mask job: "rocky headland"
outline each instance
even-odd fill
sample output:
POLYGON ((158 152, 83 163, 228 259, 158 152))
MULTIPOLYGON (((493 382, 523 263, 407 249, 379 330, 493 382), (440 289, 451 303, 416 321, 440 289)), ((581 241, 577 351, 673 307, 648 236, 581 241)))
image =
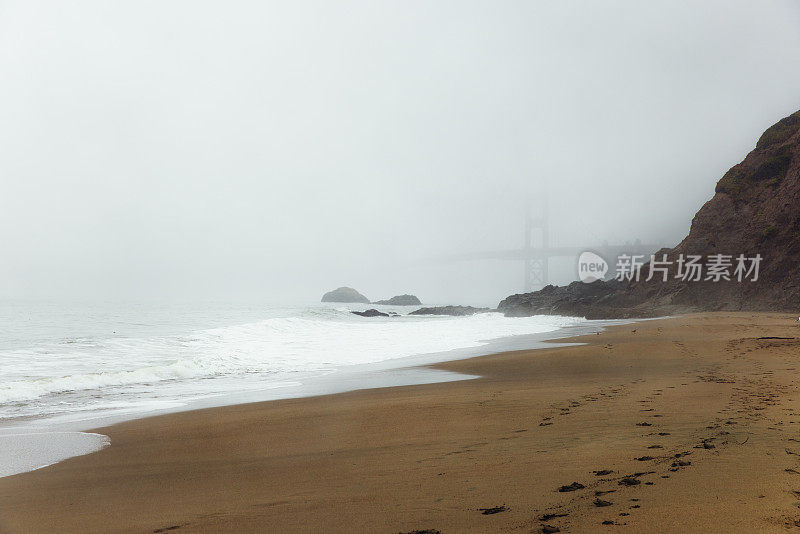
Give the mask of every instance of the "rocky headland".
POLYGON ((714 196, 695 214, 688 234, 677 247, 656 252, 656 259, 668 266, 666 281, 660 272, 647 281, 651 265, 642 265, 639 280, 578 282, 562 287, 548 286, 539 291, 509 296, 498 305, 498 310, 509 316, 552 314, 605 318, 648 317, 702 311, 796 311, 800 305, 800 130, 800 110, 780 121, 765 131, 752 151, 739 163, 733 166, 717 183, 714 196), (730 279, 710 280, 703 276, 698 282, 680 277, 678 259, 691 255, 707 258, 716 255, 730 256, 730 279), (749 258, 761 257, 757 279, 737 280, 734 274, 739 255, 749 258))

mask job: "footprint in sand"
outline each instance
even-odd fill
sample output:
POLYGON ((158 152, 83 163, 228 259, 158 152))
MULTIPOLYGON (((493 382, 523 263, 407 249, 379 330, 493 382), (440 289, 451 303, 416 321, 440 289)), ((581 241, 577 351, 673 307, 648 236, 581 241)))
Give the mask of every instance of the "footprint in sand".
POLYGON ((487 508, 481 508, 477 509, 483 515, 491 515, 503 512, 509 509, 503 504, 499 506, 487 508))
POLYGON ((548 521, 555 518, 566 517, 570 514, 566 513, 546 513, 541 515, 540 515, 538 519, 543 522, 548 521))
POLYGON ((570 492, 585 488, 586 487, 578 482, 574 482, 570 484, 562 486, 557 490, 560 492, 570 492))

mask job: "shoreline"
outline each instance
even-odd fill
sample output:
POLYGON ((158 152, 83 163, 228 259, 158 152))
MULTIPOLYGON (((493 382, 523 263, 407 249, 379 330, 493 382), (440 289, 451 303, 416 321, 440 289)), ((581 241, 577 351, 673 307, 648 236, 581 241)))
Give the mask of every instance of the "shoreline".
POLYGON ((601 331, 608 325, 619 324, 625 321, 586 321, 544 332, 489 339, 479 346, 394 358, 371 363, 341 366, 327 373, 298 378, 295 385, 211 395, 183 402, 163 403, 161 407, 113 412, 87 412, 8 422, 0 427, 0 445, 19 454, 14 458, 0 459, 0 478, 32 471, 70 458, 95 452, 110 444, 108 438, 93 430, 129 421, 181 412, 236 405, 329 395, 365 389, 419 385, 474 379, 478 376, 435 368, 435 364, 473 358, 520 349, 530 350, 555 346, 560 339, 601 331), (49 435, 54 438, 48 445, 42 442, 41 435, 49 435))
POLYGON ((428 528, 448 532, 532 531, 548 523, 566 532, 626 527, 636 532, 728 531, 732 530, 781 531, 798 519, 792 492, 800 461, 786 450, 800 451, 800 398, 795 398, 794 359, 800 357, 791 340, 757 340, 764 336, 793 337, 799 334, 795 317, 784 314, 718 313, 661 319, 611 326, 601 333, 559 340, 583 344, 516 351, 432 364, 432 368, 481 376, 473 380, 352 391, 332 395, 229 406, 155 416, 95 430, 111 437, 113 446, 39 470, 0 479, 0 532, 21 532, 53 530, 91 532, 262 530, 289 532, 346 531, 407 532, 428 528), (586 487, 566 493, 557 490, 574 482, 586 487), (506 507, 498 513, 482 514, 477 508, 506 507), (628 474, 635 482, 619 485, 628 474))

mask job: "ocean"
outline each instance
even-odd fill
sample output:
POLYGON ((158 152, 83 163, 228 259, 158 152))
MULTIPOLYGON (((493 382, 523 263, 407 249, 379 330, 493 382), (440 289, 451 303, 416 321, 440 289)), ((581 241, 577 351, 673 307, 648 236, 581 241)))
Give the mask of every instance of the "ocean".
POLYGON ((99 303, 5 302, 0 307, 0 439, 5 438, 5 458, 0 458, 0 475, 45 465, 63 457, 93 450, 106 444, 103 437, 73 431, 92 427, 92 421, 131 418, 172 410, 397 384, 428 382, 458 378, 440 371, 419 371, 415 376, 389 373, 410 365, 477 355, 494 340, 555 331, 562 327, 578 325, 584 320, 552 316, 509 318, 495 312, 468 317, 408 316, 414 307, 337 304, 279 306, 262 304, 200 303, 99 303), (61 449, 20 462, 19 456, 32 445, 9 440, 8 436, 42 435, 59 431, 61 449), (370 307, 400 313, 400 317, 364 318, 349 312, 370 307))

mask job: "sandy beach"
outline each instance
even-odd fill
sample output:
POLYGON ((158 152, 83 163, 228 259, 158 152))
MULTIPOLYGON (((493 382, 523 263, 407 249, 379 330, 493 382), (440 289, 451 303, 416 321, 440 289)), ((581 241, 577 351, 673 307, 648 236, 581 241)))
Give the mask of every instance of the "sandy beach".
POLYGON ((32 472, 0 479, 0 531, 4 533, 61 532, 409 532, 417 530, 457 532, 554 532, 782 532, 800 525, 800 395, 797 390, 800 359, 800 328, 795 317, 783 314, 715 313, 654 320, 612 327, 603 333, 571 339, 584 345, 499 354, 435 365, 443 369, 481 375, 479 379, 436 384, 357 391, 343 394, 206 409, 136 420, 96 430, 111 437, 111 447, 32 472))

